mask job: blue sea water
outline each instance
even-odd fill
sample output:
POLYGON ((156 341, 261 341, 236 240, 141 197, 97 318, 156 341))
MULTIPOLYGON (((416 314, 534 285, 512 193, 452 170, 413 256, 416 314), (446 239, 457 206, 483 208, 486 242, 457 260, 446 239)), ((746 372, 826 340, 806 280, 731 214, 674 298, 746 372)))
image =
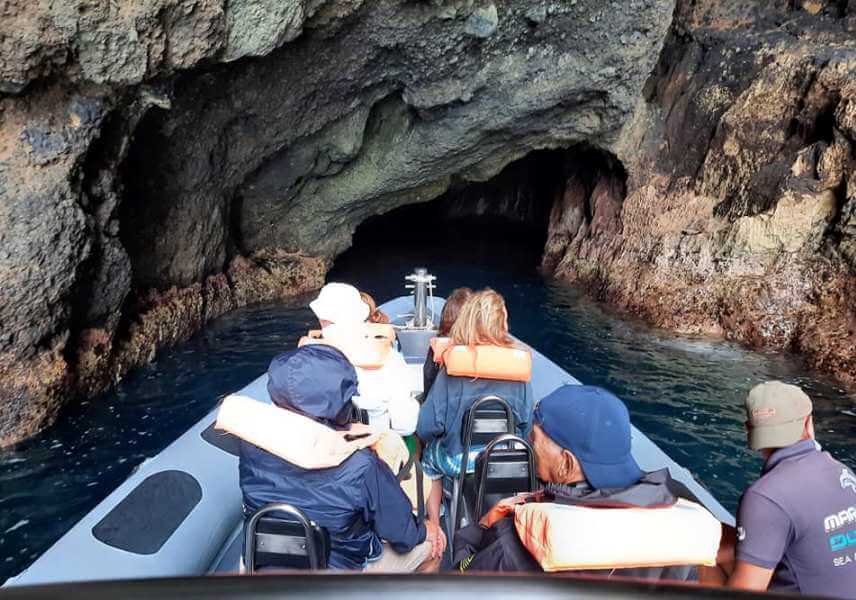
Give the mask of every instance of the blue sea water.
MULTIPOLYGON (((742 489, 758 475, 760 458, 746 449, 741 402, 751 385, 772 378, 800 384, 814 398, 817 436, 825 447, 851 466, 856 466, 856 393, 809 369, 795 356, 748 351, 728 342, 682 337, 648 327, 589 300, 582 291, 537 274, 538 246, 517 240, 513 232, 477 237, 465 226, 437 235, 372 234, 371 239, 360 241, 337 261, 329 279, 353 282, 381 300, 403 294, 403 276, 420 264, 438 276, 438 293, 443 295, 456 286, 493 287, 506 297, 512 331, 584 382, 608 387, 627 402, 634 423, 711 490, 727 508, 734 510, 742 489)), ((67 407, 54 427, 0 454, 0 580, 19 572, 129 475, 136 465, 161 450, 214 406, 221 397, 240 388, 265 370, 272 356, 294 346, 300 335, 315 324, 304 298, 246 308, 220 318, 182 346, 162 353, 154 363, 129 375, 114 392, 67 407)))

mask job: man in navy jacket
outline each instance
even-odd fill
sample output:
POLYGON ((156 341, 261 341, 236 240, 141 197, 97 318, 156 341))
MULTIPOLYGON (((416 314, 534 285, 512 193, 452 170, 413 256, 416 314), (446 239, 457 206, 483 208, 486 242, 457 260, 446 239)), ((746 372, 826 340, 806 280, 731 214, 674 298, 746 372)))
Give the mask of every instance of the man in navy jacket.
MULTIPOLYGON (((300 508, 311 519, 328 530, 331 538, 330 568, 338 569, 382 571, 436 570, 440 551, 437 542, 438 530, 432 523, 419 523, 413 514, 411 504, 389 467, 370 449, 359 450, 337 467, 315 470, 303 469, 242 440, 240 454, 240 481, 247 515, 268 503, 285 502, 300 508)), ((339 350, 325 345, 311 345, 276 356, 269 368, 268 392, 274 405, 296 412, 336 429, 347 429, 352 411, 351 400, 357 389, 357 378, 353 367, 339 350)))

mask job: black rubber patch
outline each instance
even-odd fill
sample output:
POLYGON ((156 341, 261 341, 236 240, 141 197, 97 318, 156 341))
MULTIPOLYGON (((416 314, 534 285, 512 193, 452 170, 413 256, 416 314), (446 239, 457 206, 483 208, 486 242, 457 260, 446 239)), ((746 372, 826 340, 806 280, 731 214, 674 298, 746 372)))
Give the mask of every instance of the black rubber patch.
POLYGON ((200 434, 203 440, 225 452, 238 458, 240 441, 237 437, 227 432, 216 430, 213 422, 200 434))
POLYGON ((94 537, 109 546, 141 555, 150 555, 158 552, 202 498, 202 488, 194 477, 184 471, 168 470, 149 476, 107 514, 92 530, 94 537))

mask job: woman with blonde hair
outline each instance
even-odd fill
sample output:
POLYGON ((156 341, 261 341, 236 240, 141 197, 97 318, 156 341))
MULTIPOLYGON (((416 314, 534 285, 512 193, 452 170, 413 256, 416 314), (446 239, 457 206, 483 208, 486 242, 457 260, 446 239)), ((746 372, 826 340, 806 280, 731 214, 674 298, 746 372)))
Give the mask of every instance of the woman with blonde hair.
MULTIPOLYGON (((420 410, 416 433, 425 446, 422 459, 423 472, 433 480, 428 506, 428 518, 439 524, 439 513, 442 496, 442 477, 456 477, 463 467, 469 472, 474 472, 474 460, 483 447, 473 446, 464 461, 462 441, 462 426, 465 415, 474 402, 486 396, 496 395, 508 402, 513 410, 517 434, 523 436, 528 434, 533 408, 533 393, 529 382, 511 381, 448 375, 442 366, 420 410)), ((489 288, 473 294, 466 300, 450 331, 450 346, 467 346, 472 348, 483 346, 514 347, 515 343, 508 330, 508 315, 503 296, 489 288)))
POLYGON ((479 292, 474 294, 466 301, 451 328, 449 335, 452 344, 468 346, 487 345, 507 347, 513 346, 514 342, 508 331, 508 315, 503 297, 489 287, 479 292))

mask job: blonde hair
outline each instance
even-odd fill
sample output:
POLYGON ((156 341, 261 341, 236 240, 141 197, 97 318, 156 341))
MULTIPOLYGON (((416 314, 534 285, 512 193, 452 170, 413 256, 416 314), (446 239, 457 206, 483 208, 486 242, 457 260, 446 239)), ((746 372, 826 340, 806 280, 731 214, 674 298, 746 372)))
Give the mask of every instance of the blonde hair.
POLYGON ((473 294, 467 299, 450 331, 451 344, 458 345, 474 346, 478 345, 511 346, 515 343, 508 334, 507 311, 503 297, 489 287, 473 294))
POLYGON ((365 292, 360 292, 360 296, 362 300, 369 308, 369 315, 367 319, 367 323, 388 324, 390 321, 389 317, 382 311, 378 310, 376 303, 372 296, 365 292))

